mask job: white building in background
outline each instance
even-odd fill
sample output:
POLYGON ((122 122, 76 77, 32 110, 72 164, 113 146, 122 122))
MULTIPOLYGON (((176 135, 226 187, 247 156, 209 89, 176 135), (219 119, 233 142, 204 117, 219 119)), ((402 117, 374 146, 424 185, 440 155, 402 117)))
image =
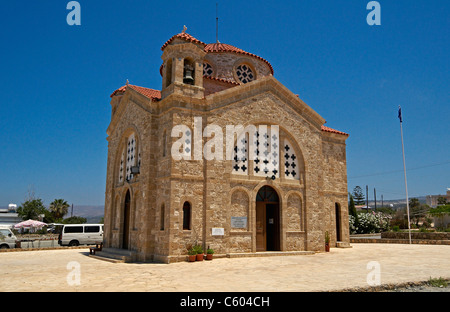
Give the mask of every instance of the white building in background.
POLYGON ((426 198, 426 204, 431 207, 434 208, 438 205, 438 198, 442 197, 446 198, 447 203, 450 203, 450 188, 447 188, 446 195, 427 195, 426 198))
POLYGON ((0 208, 0 226, 7 227, 13 226, 14 225, 22 221, 22 219, 18 216, 17 209, 17 205, 12 203, 10 203, 7 208, 0 208))

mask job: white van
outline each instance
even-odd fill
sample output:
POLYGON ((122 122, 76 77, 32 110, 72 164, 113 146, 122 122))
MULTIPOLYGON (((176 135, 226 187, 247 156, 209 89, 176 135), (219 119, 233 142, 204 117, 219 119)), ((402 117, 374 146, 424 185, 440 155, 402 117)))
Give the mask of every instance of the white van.
POLYGON ((65 224, 62 229, 58 239, 58 244, 62 246, 92 245, 103 241, 103 224, 65 224))
POLYGON ((0 228, 0 249, 15 248, 16 248, 16 243, 17 239, 15 235, 13 234, 9 228, 0 228))

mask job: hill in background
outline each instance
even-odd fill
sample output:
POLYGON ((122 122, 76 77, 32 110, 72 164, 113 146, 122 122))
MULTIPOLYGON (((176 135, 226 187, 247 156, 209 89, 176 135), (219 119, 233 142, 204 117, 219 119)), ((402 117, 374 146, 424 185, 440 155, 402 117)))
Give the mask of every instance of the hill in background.
POLYGON ((83 217, 87 219, 87 223, 99 223, 101 219, 104 215, 104 205, 74 205, 73 208, 73 213, 72 211, 72 207, 69 207, 68 214, 64 217, 66 218, 72 216, 70 215, 83 217))

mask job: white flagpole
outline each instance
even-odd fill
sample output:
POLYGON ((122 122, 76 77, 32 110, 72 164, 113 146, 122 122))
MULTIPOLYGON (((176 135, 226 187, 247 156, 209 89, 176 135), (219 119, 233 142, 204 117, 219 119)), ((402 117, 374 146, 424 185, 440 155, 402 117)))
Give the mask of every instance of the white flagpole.
POLYGON ((411 244, 411 232, 410 221, 409 206, 408 191, 407 186, 406 169, 405 158, 404 145, 403 138, 402 123, 401 108, 399 105, 399 115, 401 132, 402 148, 403 156, 404 172, 405 184, 406 196, 407 214, 408 222, 409 240, 409 244, 411 244))

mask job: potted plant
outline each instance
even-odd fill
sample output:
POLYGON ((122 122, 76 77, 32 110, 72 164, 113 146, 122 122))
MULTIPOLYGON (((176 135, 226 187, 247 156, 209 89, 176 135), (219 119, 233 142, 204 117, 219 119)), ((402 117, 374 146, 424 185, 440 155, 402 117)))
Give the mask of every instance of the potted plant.
POLYGON ((195 262, 196 260, 197 251, 195 251, 197 250, 193 247, 188 250, 188 256, 189 262, 195 262))
POLYGON ((214 250, 208 247, 206 256, 206 260, 212 260, 214 252, 214 250))
POLYGON ((329 233, 327 230, 325 233, 325 251, 328 252, 330 251, 330 238, 329 233))
POLYGON ((197 253, 196 254, 196 260, 199 261, 203 261, 203 258, 204 254, 203 249, 201 245, 198 245, 194 247, 197 253))

